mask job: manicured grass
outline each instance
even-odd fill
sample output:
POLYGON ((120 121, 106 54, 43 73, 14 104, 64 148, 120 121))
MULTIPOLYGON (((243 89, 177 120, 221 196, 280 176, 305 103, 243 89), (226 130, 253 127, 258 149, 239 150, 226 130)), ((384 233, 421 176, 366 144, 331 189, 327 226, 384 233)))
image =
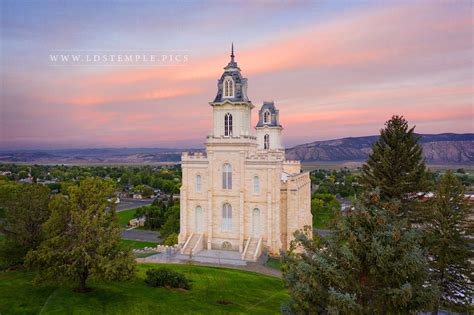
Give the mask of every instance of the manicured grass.
POLYGON ((121 242, 123 245, 128 246, 129 246, 134 249, 142 249, 146 247, 155 247, 159 244, 155 242, 140 241, 132 240, 128 240, 122 239, 121 242))
POLYGON ((266 266, 274 269, 281 270, 281 266, 282 264, 280 258, 272 257, 270 257, 265 264, 266 266))
POLYGON ((89 282, 87 286, 94 288, 92 292, 81 294, 73 292, 72 285, 36 287, 31 284, 34 274, 30 272, 19 271, 0 273, 0 314, 138 314, 210 314, 233 313, 262 314, 275 314, 280 313, 280 304, 288 298, 281 279, 238 270, 186 265, 166 265, 174 270, 182 273, 192 282, 192 289, 188 291, 159 288, 149 288, 144 282, 146 269, 163 266, 155 264, 139 264, 136 279, 126 282, 105 283, 99 282, 89 282))
POLYGON ((120 211, 122 212, 117 212, 117 214, 119 218, 119 222, 120 226, 127 226, 130 220, 134 218, 134 215, 136 211, 136 209, 128 209, 130 210, 120 211))
POLYGON ((335 217, 334 213, 330 212, 317 212, 317 213, 313 215, 313 228, 324 229, 329 229, 330 222, 335 218, 335 217))

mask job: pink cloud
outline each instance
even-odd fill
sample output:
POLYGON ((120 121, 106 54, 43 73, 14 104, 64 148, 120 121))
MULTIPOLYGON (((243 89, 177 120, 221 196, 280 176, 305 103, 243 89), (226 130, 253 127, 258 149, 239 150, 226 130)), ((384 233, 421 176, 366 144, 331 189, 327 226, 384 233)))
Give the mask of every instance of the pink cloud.
MULTIPOLYGON (((281 112, 281 117, 288 139, 346 135, 354 134, 351 128, 362 134, 374 134, 392 114, 402 114, 417 124, 442 121, 452 121, 452 131, 467 131, 466 115, 472 115, 472 50, 471 35, 473 22, 469 13, 449 13, 446 6, 403 3, 363 10, 355 10, 324 21, 319 21, 300 27, 236 45, 237 60, 249 82, 249 94, 257 107, 263 99, 274 99, 281 112)), ((25 114, 31 112, 49 122, 50 117, 71 122, 71 139, 77 133, 98 143, 113 145, 140 145, 144 143, 203 140, 211 126, 211 109, 207 104, 216 94, 216 82, 229 58, 227 51, 213 52, 206 55, 190 54, 190 62, 184 67, 125 67, 77 70, 69 69, 63 72, 50 68, 29 78, 23 73, 8 83, 29 99, 21 108, 10 108, 12 118, 4 124, 8 137, 15 137, 15 129, 23 125, 22 140, 39 134, 44 138, 48 132, 37 132, 38 128, 50 128, 37 122, 25 114), (43 106, 36 106, 34 100, 38 100, 43 106), (57 112, 61 107, 61 117, 57 112)), ((57 132, 57 138, 68 127, 65 123, 57 132)))

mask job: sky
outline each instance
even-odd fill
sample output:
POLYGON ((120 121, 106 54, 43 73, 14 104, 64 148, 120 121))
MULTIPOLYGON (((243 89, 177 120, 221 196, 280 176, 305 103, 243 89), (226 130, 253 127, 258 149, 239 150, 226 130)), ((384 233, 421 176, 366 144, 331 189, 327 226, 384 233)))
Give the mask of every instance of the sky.
POLYGON ((236 59, 244 77, 248 78, 248 94, 255 107, 252 120, 256 124, 258 109, 264 101, 274 101, 280 112, 284 144, 288 146, 320 140, 377 134, 385 121, 395 114, 404 116, 418 133, 474 132, 473 105, 473 9, 471 1, 228 1, 36 1, 1 1, 0 57, 0 149, 115 147, 202 147, 206 136, 212 130, 212 109, 209 104, 217 93, 217 82, 230 58, 230 45, 234 42, 236 59), (129 54, 186 55, 187 62, 117 64, 104 61, 97 63, 54 63, 50 55, 73 54, 129 54))

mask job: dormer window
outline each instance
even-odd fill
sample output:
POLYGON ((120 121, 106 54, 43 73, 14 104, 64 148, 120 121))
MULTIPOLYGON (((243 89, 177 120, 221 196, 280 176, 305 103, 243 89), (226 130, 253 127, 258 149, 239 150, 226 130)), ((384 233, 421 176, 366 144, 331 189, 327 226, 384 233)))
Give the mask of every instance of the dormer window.
POLYGON ((271 115, 270 111, 266 110, 264 113, 263 118, 265 124, 270 124, 271 122, 271 115))
POLYGON ((232 78, 228 77, 224 80, 223 86, 224 88, 224 94, 223 92, 224 98, 233 98, 234 96, 234 83, 232 78))

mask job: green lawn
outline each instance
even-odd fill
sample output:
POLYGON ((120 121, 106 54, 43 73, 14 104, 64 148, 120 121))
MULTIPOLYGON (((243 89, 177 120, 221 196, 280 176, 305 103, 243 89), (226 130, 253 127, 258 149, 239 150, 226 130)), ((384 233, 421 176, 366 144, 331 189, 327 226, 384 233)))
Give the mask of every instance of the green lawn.
POLYGON ((266 266, 274 269, 281 270, 281 261, 279 257, 270 257, 265 264, 266 266))
POLYGON ((142 249, 146 247, 155 247, 159 244, 156 242, 139 241, 133 240, 128 240, 122 239, 121 242, 124 245, 129 246, 133 249, 142 249))
POLYGON ((85 294, 73 293, 71 285, 57 286, 36 287, 31 284, 33 273, 21 271, 8 272, 0 273, 0 314, 152 314, 186 314, 190 313, 205 314, 233 313, 272 314, 280 313, 280 305, 288 296, 281 279, 238 270, 186 265, 167 265, 172 269, 184 273, 191 281, 193 288, 189 291, 175 290, 147 287, 143 280, 147 269, 161 266, 154 264, 139 264, 137 278, 128 282, 112 283, 106 284, 99 282, 89 284, 93 291, 85 294))
POLYGON ((317 212, 317 213, 313 215, 313 228, 324 229, 329 229, 329 224, 335 217, 334 213, 330 212, 317 212))
POLYGON ((130 210, 120 211, 122 212, 117 212, 117 214, 119 218, 119 222, 120 226, 127 226, 129 221, 134 218, 134 215, 136 211, 136 209, 128 209, 130 210))

